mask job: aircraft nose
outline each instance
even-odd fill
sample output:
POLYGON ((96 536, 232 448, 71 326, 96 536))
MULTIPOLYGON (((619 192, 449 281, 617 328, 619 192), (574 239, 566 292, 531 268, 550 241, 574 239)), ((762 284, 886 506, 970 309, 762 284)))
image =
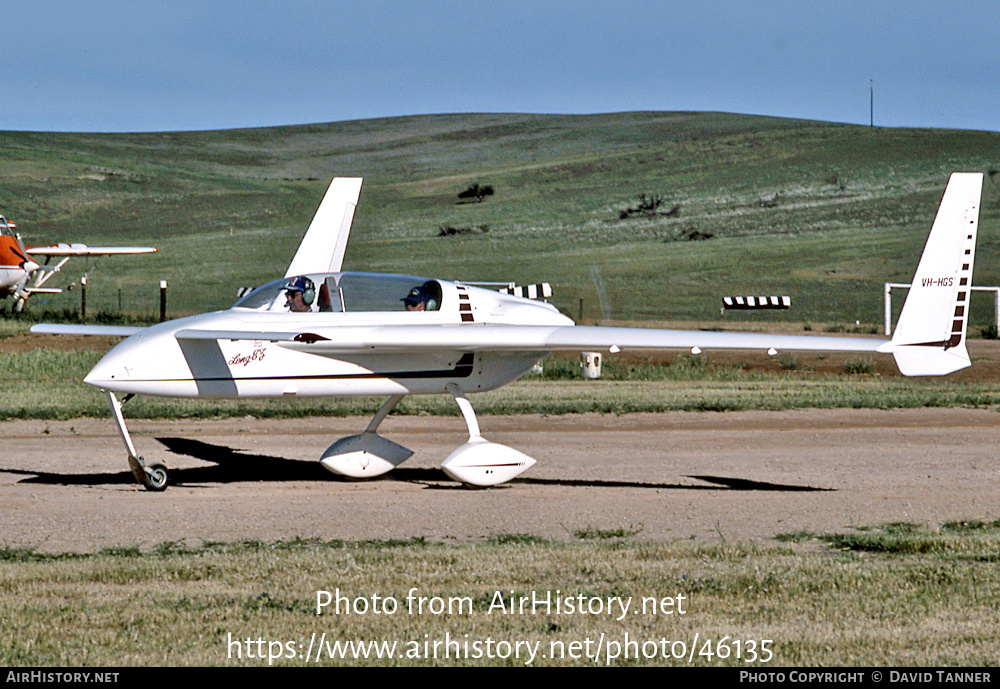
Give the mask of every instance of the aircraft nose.
POLYGON ((120 358, 110 351, 98 362, 84 378, 84 383, 104 389, 112 389, 128 379, 127 370, 120 358))

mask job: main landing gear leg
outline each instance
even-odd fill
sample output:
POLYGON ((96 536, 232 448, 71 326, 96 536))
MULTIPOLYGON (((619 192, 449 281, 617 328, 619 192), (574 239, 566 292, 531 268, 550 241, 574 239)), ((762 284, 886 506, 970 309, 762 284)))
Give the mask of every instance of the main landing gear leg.
POLYGON ((377 429, 381 423, 406 394, 399 394, 389 397, 380 407, 363 433, 342 438, 330 446, 323 454, 320 460, 321 464, 331 472, 353 478, 370 478, 381 475, 393 469, 412 455, 412 451, 377 434, 377 429))
POLYGON ((376 433, 379 425, 398 404, 405 396, 405 394, 398 394, 390 397, 383 403, 373 417, 364 433, 376 433))
POLYGON ((466 422, 470 437, 468 441, 450 454, 440 466, 452 478, 461 482, 476 486, 492 486, 511 480, 535 464, 534 459, 512 448, 485 440, 482 436, 477 417, 471 404, 463 392, 453 383, 448 383, 445 388, 454 398, 466 422))
POLYGON ((470 436, 470 442, 476 440, 482 440, 481 432, 476 415, 470 401, 467 398, 454 383, 449 383, 445 387, 455 400, 466 422, 470 436))
MULTIPOLYGON (((166 466, 161 463, 146 464, 143 458, 138 456, 128 430, 125 424, 122 412, 122 404, 112 391, 105 391, 112 412, 112 416, 128 454, 128 462, 136 482, 141 484, 149 491, 164 491, 168 484, 168 474, 166 466)), ((125 402, 131 397, 127 396, 125 402)))

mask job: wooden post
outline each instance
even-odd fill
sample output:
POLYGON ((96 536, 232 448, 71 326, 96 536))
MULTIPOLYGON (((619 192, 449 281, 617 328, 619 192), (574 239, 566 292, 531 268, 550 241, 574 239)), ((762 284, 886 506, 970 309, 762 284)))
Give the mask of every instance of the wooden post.
POLYGON ((87 277, 83 276, 80 281, 81 289, 81 311, 80 315, 82 319, 86 317, 86 295, 87 277))
POLYGON ((994 328, 997 333, 1000 334, 1000 288, 994 290, 994 328))
POLYGON ((891 336, 891 289, 891 283, 884 283, 884 328, 886 336, 891 336))
POLYGON ((167 286, 167 281, 161 279, 160 284, 160 322, 166 321, 167 286))

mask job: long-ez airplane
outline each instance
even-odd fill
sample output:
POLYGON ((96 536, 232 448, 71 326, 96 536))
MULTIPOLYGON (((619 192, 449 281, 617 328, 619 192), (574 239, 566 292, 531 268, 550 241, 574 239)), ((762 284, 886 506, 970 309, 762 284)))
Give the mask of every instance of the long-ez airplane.
POLYGON ((957 172, 951 176, 892 339, 854 338, 577 326, 550 304, 457 282, 398 275, 340 271, 362 180, 339 177, 332 182, 284 277, 254 289, 227 310, 175 320, 148 327, 36 325, 32 332, 126 336, 86 375, 85 382, 104 390, 135 478, 150 490, 164 490, 168 483, 168 469, 160 462, 147 463, 137 452, 124 420, 119 394, 217 398, 380 395, 388 397, 362 433, 336 440, 319 460, 331 472, 355 478, 372 478, 390 471, 412 455, 411 451, 377 433, 379 425, 406 394, 451 393, 467 424, 470 439, 451 453, 440 466, 453 479, 479 487, 509 482, 536 462, 518 450, 484 439, 468 394, 494 389, 518 378, 554 351, 624 351, 725 349, 876 352, 892 354, 903 375, 943 375, 971 365, 965 342, 983 174, 957 172))

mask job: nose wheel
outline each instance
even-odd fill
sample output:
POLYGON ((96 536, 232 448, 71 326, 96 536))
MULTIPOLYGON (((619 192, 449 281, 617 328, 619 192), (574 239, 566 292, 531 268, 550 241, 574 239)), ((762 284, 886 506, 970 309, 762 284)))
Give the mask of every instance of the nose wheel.
POLYGON ((136 482, 141 484, 148 490, 155 492, 160 492, 165 490, 169 482, 169 474, 167 468, 163 463, 155 462, 147 465, 144 459, 137 454, 124 420, 122 412, 122 405, 112 391, 105 391, 118 431, 128 453, 128 463, 136 482))
POLYGON ((161 463, 155 463, 146 467, 143 484, 149 491, 159 492, 165 490, 168 484, 169 476, 166 466, 161 463))
POLYGON ((158 462, 147 465, 142 457, 135 457, 130 455, 128 459, 130 467, 137 483, 141 484, 148 490, 155 492, 159 492, 163 491, 167 488, 169 481, 169 473, 165 465, 158 462))

